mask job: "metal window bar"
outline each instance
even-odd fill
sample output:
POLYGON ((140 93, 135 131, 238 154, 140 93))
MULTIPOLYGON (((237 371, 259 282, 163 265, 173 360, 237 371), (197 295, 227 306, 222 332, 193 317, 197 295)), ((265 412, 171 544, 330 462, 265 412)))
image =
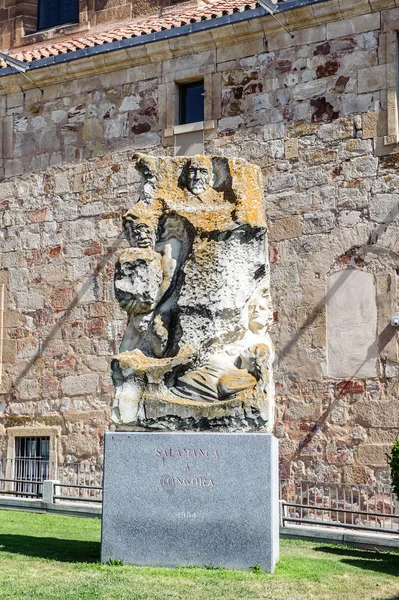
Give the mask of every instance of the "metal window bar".
POLYGON ((49 454, 50 438, 47 436, 40 437, 34 436, 19 436, 15 438, 15 457, 11 472, 15 480, 14 487, 15 491, 23 493, 33 493, 38 494, 39 488, 39 483, 48 478, 49 474, 49 454))

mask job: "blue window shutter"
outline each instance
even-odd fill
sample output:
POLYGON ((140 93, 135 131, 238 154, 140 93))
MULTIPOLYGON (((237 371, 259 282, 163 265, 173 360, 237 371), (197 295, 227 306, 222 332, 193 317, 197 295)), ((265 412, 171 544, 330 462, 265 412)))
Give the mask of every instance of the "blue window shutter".
POLYGON ((61 24, 79 21, 79 0, 59 0, 59 24, 61 24))
POLYGON ((179 120, 180 124, 185 124, 204 120, 204 81, 199 81, 194 83, 182 84, 180 86, 180 116, 179 120))
POLYGON ((45 29, 54 26, 58 24, 58 6, 59 0, 39 0, 38 29, 45 29))

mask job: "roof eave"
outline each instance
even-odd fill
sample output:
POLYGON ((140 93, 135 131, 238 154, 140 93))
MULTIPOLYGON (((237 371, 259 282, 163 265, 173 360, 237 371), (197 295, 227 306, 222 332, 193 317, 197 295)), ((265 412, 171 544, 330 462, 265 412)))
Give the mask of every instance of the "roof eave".
MULTIPOLYGON (((60 54, 52 57, 35 60, 29 63, 27 71, 32 71, 43 68, 111 52, 166 40, 173 38, 180 37, 221 27, 266 16, 270 14, 264 9, 258 6, 258 8, 219 17, 157 32, 125 39, 113 42, 105 43, 100 45, 60 54)), ((302 8, 310 5, 323 3, 330 0, 287 0, 286 2, 276 5, 276 15, 296 8, 302 8)), ((0 77, 16 74, 16 70, 10 67, 0 69, 0 77)))

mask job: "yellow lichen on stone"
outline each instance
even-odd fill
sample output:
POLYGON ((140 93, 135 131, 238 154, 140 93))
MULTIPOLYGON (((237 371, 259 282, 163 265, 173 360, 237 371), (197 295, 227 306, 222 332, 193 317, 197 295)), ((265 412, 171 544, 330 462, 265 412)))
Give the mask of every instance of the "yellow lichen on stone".
POLYGON ((159 219, 162 213, 162 202, 157 202, 159 203, 155 203, 150 207, 147 205, 137 204, 130 208, 124 213, 123 218, 123 223, 125 224, 129 221, 137 222, 145 224, 151 231, 156 231, 158 224, 159 219))
POLYGON ((234 372, 230 372, 223 375, 220 379, 218 383, 218 389, 222 396, 228 396, 234 393, 238 394, 238 393, 247 389, 255 386, 257 382, 255 378, 249 373, 245 370, 238 370, 238 369, 234 372))
MULTIPOLYGON (((189 221, 196 230, 207 232, 229 230, 241 225, 249 225, 255 227, 266 227, 263 205, 262 185, 261 181, 262 175, 258 166, 249 163, 242 159, 228 159, 227 164, 235 193, 234 197, 225 198, 223 191, 218 191, 212 187, 212 160, 206 156, 200 155, 191 158, 181 157, 169 158, 148 157, 137 153, 138 159, 146 162, 149 168, 157 174, 154 197, 151 207, 144 205, 141 209, 143 218, 152 223, 163 210, 175 211, 189 221), (187 169, 192 162, 209 170, 209 184, 206 190, 199 195, 192 194, 186 186, 187 182, 187 169), (176 185, 177 180, 181 185, 176 185)), ((136 213, 139 209, 135 206, 125 214, 136 213)))
POLYGON ((241 225, 247 224, 256 227, 260 227, 267 228, 263 207, 263 191, 262 174, 260 168, 241 159, 229 159, 228 163, 232 179, 232 185, 237 194, 236 217, 237 222, 241 225))
POLYGON ((138 260, 142 260, 148 262, 154 261, 161 262, 161 258, 159 255, 155 254, 153 250, 148 248, 130 248, 130 247, 123 250, 120 255, 120 261, 121 263, 129 261, 133 263, 138 260))
POLYGON ((143 178, 138 202, 124 214, 125 229, 131 248, 122 252, 115 279, 115 289, 120 291, 117 298, 122 308, 131 314, 122 344, 123 351, 116 357, 113 366, 117 391, 114 413, 117 426, 136 424, 156 428, 182 428, 205 427, 212 421, 212 427, 272 428, 273 387, 270 376, 273 360, 272 344, 268 332, 271 308, 265 300, 269 290, 269 271, 261 169, 242 160, 222 157, 154 157, 135 155, 143 178))
POLYGON ((177 355, 173 357, 157 358, 144 355, 142 351, 138 349, 132 351, 120 353, 115 358, 123 369, 131 370, 140 374, 146 374, 148 379, 154 382, 161 381, 162 377, 177 365, 183 365, 191 360, 193 356, 193 349, 186 346, 185 348, 181 349, 177 355))

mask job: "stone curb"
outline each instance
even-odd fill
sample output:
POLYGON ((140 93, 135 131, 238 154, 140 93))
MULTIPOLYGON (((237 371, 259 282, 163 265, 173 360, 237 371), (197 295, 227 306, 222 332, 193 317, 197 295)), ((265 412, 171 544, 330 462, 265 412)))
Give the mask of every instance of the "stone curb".
POLYGON ((94 506, 88 503, 86 504, 80 503, 78 506, 71 502, 66 502, 55 504, 50 504, 39 500, 4 498, 0 498, 0 510, 17 510, 31 512, 57 514, 67 516, 85 517, 94 518, 101 518, 102 514, 102 505, 94 506))
POLYGON ((346 545, 370 550, 397 551, 399 548, 399 529, 397 534, 388 532, 384 533, 369 531, 359 531, 347 529, 341 529, 332 527, 302 526, 289 525, 291 526, 280 528, 280 537, 286 539, 299 539, 325 543, 346 545))

